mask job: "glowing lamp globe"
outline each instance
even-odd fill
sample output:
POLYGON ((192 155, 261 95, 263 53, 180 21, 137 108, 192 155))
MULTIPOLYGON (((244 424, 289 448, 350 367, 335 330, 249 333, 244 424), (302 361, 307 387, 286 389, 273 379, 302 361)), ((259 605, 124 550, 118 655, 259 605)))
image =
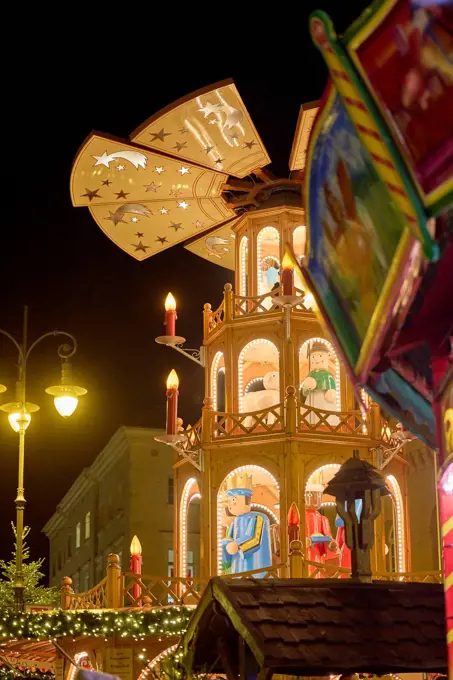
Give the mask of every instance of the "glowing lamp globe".
POLYGON ((72 384, 72 370, 70 362, 64 361, 62 364, 62 373, 61 384, 47 388, 46 393, 54 396, 54 404, 57 411, 61 416, 66 418, 72 415, 78 406, 78 401, 79 397, 84 395, 88 392, 85 388, 79 387, 72 384))
POLYGON ((9 423, 14 432, 19 433, 22 427, 24 432, 28 427, 31 421, 31 413, 35 412, 39 410, 39 406, 31 403, 12 402, 0 406, 0 410, 7 413, 9 423))
POLYGON ((169 292, 166 298, 165 303, 165 310, 168 311, 172 311, 176 310, 176 302, 174 297, 171 292, 169 292))
POLYGON ((31 421, 31 415, 27 412, 22 412, 17 411, 9 414, 8 419, 10 425, 14 432, 19 432, 22 424, 24 430, 27 429, 31 421))
POLYGON ((6 385, 0 384, 0 393, 2 393, 6 391, 7 389, 6 385))
POLYGON ((177 374, 175 370, 173 368, 168 376, 166 386, 167 386, 167 390, 177 390, 179 386, 179 379, 177 374))

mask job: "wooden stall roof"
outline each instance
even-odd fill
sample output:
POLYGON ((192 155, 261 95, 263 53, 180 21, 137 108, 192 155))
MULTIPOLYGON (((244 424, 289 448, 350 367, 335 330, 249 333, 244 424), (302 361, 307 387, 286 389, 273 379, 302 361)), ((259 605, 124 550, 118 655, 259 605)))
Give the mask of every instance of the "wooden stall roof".
POLYGON ((379 674, 416 671, 445 672, 447 668, 446 635, 443 590, 438 584, 379 582, 365 584, 347 580, 328 579, 316 581, 312 579, 242 580, 213 578, 210 582, 182 641, 185 663, 189 669, 215 673, 226 671, 221 662, 218 641, 222 641, 224 649, 229 649, 233 667, 239 665, 238 652, 240 639, 244 640, 260 668, 287 675, 324 675, 355 672, 371 672, 379 674))

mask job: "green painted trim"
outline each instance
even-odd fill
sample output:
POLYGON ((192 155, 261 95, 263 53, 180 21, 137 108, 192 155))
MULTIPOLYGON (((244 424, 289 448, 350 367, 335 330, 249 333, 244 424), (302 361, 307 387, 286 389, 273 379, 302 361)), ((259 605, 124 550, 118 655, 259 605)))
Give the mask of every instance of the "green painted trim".
MULTIPOLYGON (((388 149, 396 169, 400 176, 418 220, 418 235, 414 234, 421 243, 425 257, 429 260, 436 260, 439 256, 439 248, 430 236, 426 224, 427 218, 425 209, 408 173, 404 162, 398 150, 394 144, 387 126, 344 47, 337 37, 330 17, 322 11, 315 11, 310 16, 310 24, 314 17, 323 22, 330 45, 350 77, 352 83, 357 89, 361 98, 368 109, 384 142, 388 149)), ((386 186, 390 201, 394 202, 386 186)), ((344 101, 341 93, 337 90, 339 96, 344 101)), ((376 167, 370 154, 371 163, 376 167)), ((351 121, 355 128, 354 122, 351 117, 351 121)), ((395 203, 395 207, 398 212, 398 207, 395 203)))
POLYGON ((388 0, 374 0, 359 16, 346 30, 343 36, 343 42, 347 43, 355 37, 366 25, 370 20, 381 8, 388 0))

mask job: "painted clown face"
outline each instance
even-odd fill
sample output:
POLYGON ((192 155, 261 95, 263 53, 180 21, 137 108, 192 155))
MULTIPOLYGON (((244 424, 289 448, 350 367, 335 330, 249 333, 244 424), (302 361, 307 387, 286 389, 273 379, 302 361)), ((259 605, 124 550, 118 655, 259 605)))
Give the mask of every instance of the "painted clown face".
POLYGON ((328 370, 328 365, 329 353, 326 349, 326 351, 318 350, 320 351, 315 351, 310 354, 310 359, 311 369, 317 369, 328 370))
POLYGON ((247 497, 242 495, 232 495, 227 497, 228 509, 232 515, 237 516, 247 513, 250 509, 249 505, 246 504, 247 497))

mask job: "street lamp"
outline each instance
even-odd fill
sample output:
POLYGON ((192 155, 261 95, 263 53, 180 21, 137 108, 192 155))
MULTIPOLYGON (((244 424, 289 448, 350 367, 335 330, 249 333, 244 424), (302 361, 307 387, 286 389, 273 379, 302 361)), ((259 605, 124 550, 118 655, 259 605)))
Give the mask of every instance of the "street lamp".
MULTIPOLYGON (((62 376, 61 385, 48 388, 46 392, 54 396, 54 401, 57 411, 64 417, 71 415, 77 407, 78 397, 86 393, 85 389, 72 384, 71 366, 68 360, 76 353, 77 343, 73 335, 63 331, 53 331, 43 334, 28 347, 27 341, 28 319, 28 307, 24 307, 22 341, 18 342, 11 334, 0 328, 0 333, 12 341, 18 352, 18 378, 16 384, 16 396, 15 401, 1 405, 0 410, 8 414, 8 420, 11 427, 19 436, 18 481, 17 495, 15 500, 16 512, 16 539, 17 545, 15 579, 15 605, 16 611, 22 611, 24 603, 23 549, 24 508, 26 503, 24 493, 24 455, 25 433, 31 421, 31 414, 39 410, 39 406, 26 401, 26 375, 28 358, 36 346, 47 337, 62 335, 69 339, 71 344, 63 344, 58 347, 58 354, 62 361, 62 376)), ((5 385, 0 385, 0 393, 6 390, 5 385)))

